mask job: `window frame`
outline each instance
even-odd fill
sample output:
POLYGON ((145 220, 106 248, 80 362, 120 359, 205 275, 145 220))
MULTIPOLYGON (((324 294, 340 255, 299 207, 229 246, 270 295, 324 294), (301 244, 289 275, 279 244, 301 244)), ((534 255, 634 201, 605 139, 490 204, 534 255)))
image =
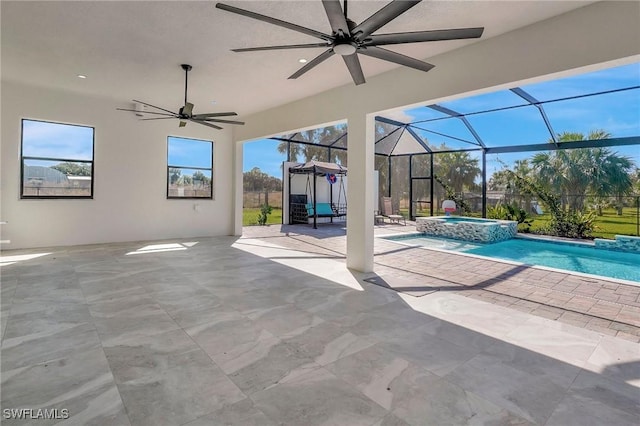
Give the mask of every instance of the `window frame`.
POLYGON ((167 163, 165 176, 166 178, 166 199, 175 200, 214 200, 214 141, 202 139, 171 135, 167 135, 166 151, 166 163, 167 163), (170 196, 169 193, 170 180, 169 175, 170 168, 186 169, 195 170, 210 171, 211 175, 210 196, 192 196, 188 197, 184 196, 170 196), (173 165, 169 163, 169 152, 170 138, 184 139, 189 140, 208 143, 211 144, 211 168, 201 167, 196 167, 181 165, 173 165))
POLYGON ((20 147, 20 200, 37 199, 94 199, 95 166, 95 127, 86 125, 47 120, 26 118, 21 118, 20 147), (76 160, 63 158, 24 156, 24 127, 25 121, 46 123, 78 127, 89 128, 92 130, 91 153, 91 160, 76 160), (89 195, 25 195, 24 192, 25 187, 24 184, 25 160, 32 160, 53 161, 91 164, 91 182, 89 195))

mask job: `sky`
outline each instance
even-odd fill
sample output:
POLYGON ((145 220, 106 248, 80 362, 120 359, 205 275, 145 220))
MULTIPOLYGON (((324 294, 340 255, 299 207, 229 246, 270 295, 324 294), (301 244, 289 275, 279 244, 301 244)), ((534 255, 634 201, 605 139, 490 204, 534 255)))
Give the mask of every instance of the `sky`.
MULTIPOLYGON (((632 90, 543 104, 554 133, 575 132, 586 134, 594 130, 603 129, 615 137, 640 136, 640 88, 632 90)), ((487 146, 501 146, 545 143, 549 141, 550 134, 537 108, 530 105, 503 111, 467 116, 468 120, 487 146)), ((640 63, 628 65, 520 87, 541 102, 627 87, 640 86, 640 63)), ((281 164, 287 157, 277 152, 278 141, 263 139, 244 144, 244 172, 258 166, 263 172, 282 178, 281 164)), ((460 113, 468 113, 508 106, 527 105, 526 101, 509 90, 496 92, 444 102, 439 104, 460 113)), ((427 130, 417 132, 435 146, 444 143, 453 148, 473 148, 473 145, 439 135, 441 133, 474 142, 474 137, 459 119, 445 119, 416 125, 427 130)), ((419 107, 395 113, 396 120, 404 122, 414 122, 447 116, 443 113, 424 107, 419 107)), ((510 164, 515 160, 530 157, 533 153, 490 155, 487 160, 487 176, 502 168, 503 163, 510 164)), ((611 148, 620 154, 631 157, 640 168, 640 145, 611 148)))
MULTIPOLYGON (((640 136, 640 87, 632 90, 543 104, 555 134, 567 131, 588 134, 591 130, 603 129, 615 137, 640 136)), ((94 129, 89 127, 29 120, 23 120, 23 155, 39 157, 91 161, 93 157, 94 129)), ((498 146, 547 143, 550 135, 536 107, 528 105, 508 110, 467 116, 469 121, 487 146, 498 146)), ((621 88, 640 86, 640 62, 585 74, 520 87, 540 101, 544 101, 621 88)), ((168 137, 168 164, 190 168, 207 168, 211 166, 211 142, 192 139, 168 137)), ((272 176, 282 177, 282 163, 287 156, 276 151, 280 141, 262 139, 244 144, 243 170, 248 171, 255 167, 272 176)), ((474 141, 474 137, 459 119, 446 119, 415 124, 418 133, 432 145, 446 144, 453 148, 467 148, 475 146, 439 134, 447 134, 463 140, 474 141)), ((440 105, 461 113, 469 113, 507 106, 526 105, 525 100, 508 90, 496 92, 444 102, 440 105)), ((393 117, 405 123, 447 117, 444 113, 425 107, 394 111, 393 117)), ((487 176, 518 159, 527 158, 534 153, 519 153, 487 156, 487 176)), ((611 148, 620 154, 630 157, 640 168, 640 145, 611 148)), ((30 165, 52 166, 58 162, 29 160, 30 165)))

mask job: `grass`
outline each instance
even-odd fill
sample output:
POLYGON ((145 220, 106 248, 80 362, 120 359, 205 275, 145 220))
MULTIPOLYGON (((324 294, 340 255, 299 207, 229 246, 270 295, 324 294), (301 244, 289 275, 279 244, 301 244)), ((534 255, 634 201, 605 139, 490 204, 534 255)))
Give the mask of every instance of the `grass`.
MULTIPOLYGON (((258 221, 258 217, 260 213, 260 208, 243 208, 243 226, 257 225, 258 221)), ((272 213, 268 216, 267 220, 267 224, 282 224, 282 209, 273 208, 272 213)))
MULTIPOLYGON (((636 208, 624 208, 622 216, 618 216, 615 209, 605 209, 602 216, 596 216, 594 221, 595 229, 593 233, 593 237, 602 238, 614 239, 616 235, 637 235, 637 212, 636 208)), ((543 215, 535 216, 531 228, 533 230, 542 228, 551 220, 551 215, 547 213, 543 215)))
MULTIPOLYGON (((615 209, 605 209, 602 216, 596 216, 595 222, 596 228, 592 236, 599 238, 606 238, 613 239, 617 235, 637 235, 637 212, 635 207, 633 208, 623 208, 623 216, 618 216, 615 209)), ((243 211, 243 226, 257 225, 257 219, 260 212, 260 208, 245 208, 243 211)), ((551 215, 547 213, 542 215, 535 216, 531 229, 533 230, 542 228, 551 220, 551 215)), ((272 212, 268 217, 267 224, 282 224, 282 210, 274 208, 272 212)), ((400 212, 403 216, 408 217, 408 211, 406 210, 400 212)))

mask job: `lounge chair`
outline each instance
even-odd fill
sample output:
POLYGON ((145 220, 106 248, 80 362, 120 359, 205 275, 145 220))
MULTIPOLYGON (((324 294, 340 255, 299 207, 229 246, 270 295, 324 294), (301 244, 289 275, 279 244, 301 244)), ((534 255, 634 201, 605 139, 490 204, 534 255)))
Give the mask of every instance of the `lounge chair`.
POLYGON ((394 212, 392 206, 392 201, 391 197, 382 197, 383 204, 383 210, 380 215, 389 219, 390 223, 395 223, 400 224, 400 220, 402 220, 404 225, 406 225, 406 218, 397 211, 394 212))

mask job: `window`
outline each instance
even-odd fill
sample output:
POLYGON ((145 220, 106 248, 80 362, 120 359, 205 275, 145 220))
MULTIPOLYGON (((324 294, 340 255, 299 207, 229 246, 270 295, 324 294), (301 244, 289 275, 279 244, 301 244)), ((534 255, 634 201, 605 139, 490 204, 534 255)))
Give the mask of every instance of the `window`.
POLYGON ((213 142, 201 140, 175 137, 169 136, 168 141, 167 184, 167 198, 213 198, 212 180, 213 170, 213 142))
POLYGON ((23 119, 22 124, 21 165, 21 198, 93 198, 93 192, 94 128, 90 127, 49 122, 23 119))

